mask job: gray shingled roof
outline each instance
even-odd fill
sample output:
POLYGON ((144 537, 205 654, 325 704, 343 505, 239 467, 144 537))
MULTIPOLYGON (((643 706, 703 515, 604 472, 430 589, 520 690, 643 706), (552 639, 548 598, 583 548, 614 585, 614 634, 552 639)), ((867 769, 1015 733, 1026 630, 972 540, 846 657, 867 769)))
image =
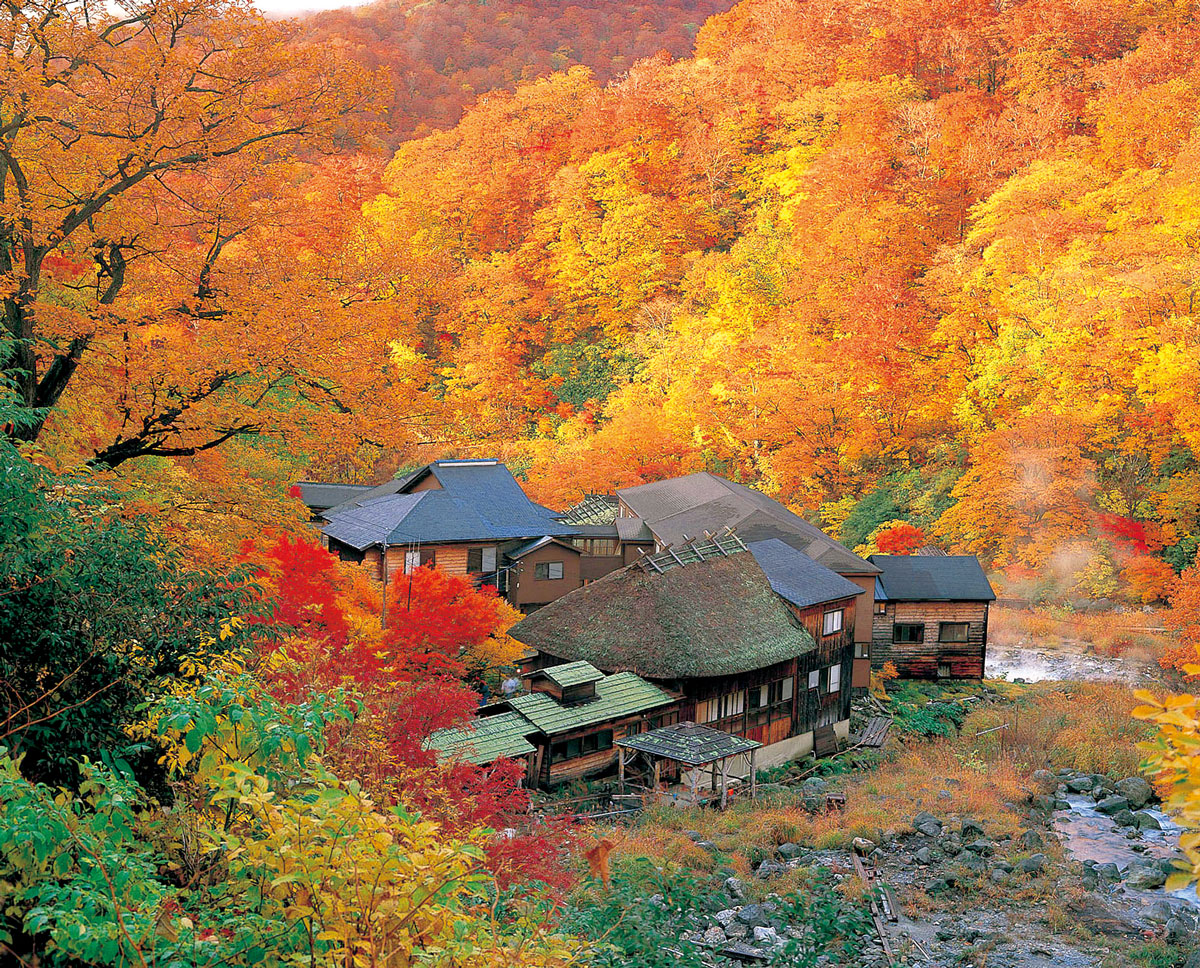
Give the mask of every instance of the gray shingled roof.
POLYGON ((644 520, 640 518, 619 517, 614 521, 617 535, 621 541, 635 543, 650 543, 654 541, 654 536, 644 520))
POLYGON ((329 537, 359 550, 381 543, 398 544, 533 539, 548 535, 571 536, 575 529, 556 520, 549 510, 529 500, 504 464, 494 461, 438 461, 404 479, 373 489, 324 513, 329 523, 322 530, 329 537), (441 488, 403 493, 431 474, 441 483, 441 488))
POLYGON ((772 588, 768 578, 750 553, 743 551, 724 557, 716 557, 659 572, 632 564, 568 593, 534 612, 510 629, 511 637, 546 654, 565 660, 586 660, 605 672, 629 670, 650 678, 667 679, 727 675, 766 667, 812 651, 816 646, 772 588))
POLYGON ((835 601, 862 594, 864 589, 830 569, 824 567, 777 538, 748 544, 749 549, 767 576, 774 591, 787 601, 799 608, 835 601))
POLYGON ((871 555, 870 560, 882 570, 877 580, 876 599, 892 601, 993 601, 996 596, 976 556, 897 556, 871 555))
POLYGON ((302 502, 312 510, 323 511, 359 496, 372 489, 371 485, 344 484, 323 482, 301 481, 297 484, 302 502))
POLYGON ((761 492, 706 472, 618 490, 619 498, 644 521, 662 544, 681 544, 688 539, 733 527, 746 543, 777 537, 817 562, 841 574, 875 575, 878 569, 837 542, 812 524, 761 492))

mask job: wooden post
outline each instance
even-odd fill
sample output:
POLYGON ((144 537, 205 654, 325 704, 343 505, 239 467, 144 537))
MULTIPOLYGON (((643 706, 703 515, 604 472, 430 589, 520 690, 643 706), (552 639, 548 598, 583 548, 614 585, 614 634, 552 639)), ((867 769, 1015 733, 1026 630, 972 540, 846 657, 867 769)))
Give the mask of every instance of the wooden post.
POLYGON ((622 746, 618 746, 618 761, 619 783, 619 794, 624 795, 626 791, 625 782, 625 748, 622 746))
POLYGON ((661 760, 655 756, 653 763, 653 780, 654 800, 657 801, 659 795, 660 779, 660 770, 661 760))
POLYGON ((750 750, 750 769, 751 791, 751 798, 756 800, 756 749, 750 750))
POLYGON ((700 769, 694 766, 691 773, 691 778, 690 782, 692 801, 693 806, 698 805, 698 785, 700 769))
POLYGON ((724 810, 726 808, 728 800, 728 758, 721 760, 721 809, 724 810))

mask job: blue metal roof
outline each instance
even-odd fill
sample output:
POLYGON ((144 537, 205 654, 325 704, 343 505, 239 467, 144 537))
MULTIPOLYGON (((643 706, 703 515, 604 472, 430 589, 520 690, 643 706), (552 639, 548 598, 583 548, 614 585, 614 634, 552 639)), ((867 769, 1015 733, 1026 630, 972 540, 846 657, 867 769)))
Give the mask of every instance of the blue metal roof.
POLYGON ((774 538, 750 543, 747 547, 766 575, 773 590, 782 598, 799 608, 856 596, 865 591, 857 584, 816 562, 780 539, 774 538))
POLYGON ((869 560, 881 568, 876 593, 877 600, 892 601, 993 601, 996 596, 976 556, 898 556, 872 555, 869 560))
POLYGON ((505 465, 492 461, 438 461, 400 483, 401 488, 411 487, 431 473, 442 487, 410 493, 370 494, 326 512, 329 523, 322 530, 329 537, 359 550, 378 544, 438 543, 476 541, 498 541, 554 535, 569 536, 576 530, 555 519, 551 512, 529 500, 505 465))

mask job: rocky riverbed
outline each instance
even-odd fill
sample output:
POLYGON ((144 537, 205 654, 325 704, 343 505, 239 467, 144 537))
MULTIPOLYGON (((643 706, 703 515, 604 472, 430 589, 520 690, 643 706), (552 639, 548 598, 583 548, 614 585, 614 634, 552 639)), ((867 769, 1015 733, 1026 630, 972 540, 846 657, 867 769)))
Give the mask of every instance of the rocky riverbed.
MULTIPOLYGON (((957 968, 962 965, 985 965, 989 968, 1102 968, 1124 964, 1127 948, 1156 938, 1178 952, 1174 964, 1200 968, 1197 932, 1200 907, 1194 892, 1167 893, 1163 886, 1180 855, 1175 825, 1155 807, 1151 787, 1138 776, 1118 780, 1070 771, 1037 771, 1037 789, 1025 803, 1008 805, 1025 822, 1016 834, 990 829, 990 823, 954 812, 953 784, 945 792, 946 811, 914 815, 910 828, 883 832, 879 843, 856 841, 857 850, 891 888, 898 902, 898 920, 884 925, 896 964, 917 968, 957 968)), ((801 938, 807 926, 787 922, 787 908, 774 893, 753 902, 746 884, 725 872, 718 874, 728 905, 699 924, 689 940, 714 953, 746 963, 784 963, 776 958, 788 938, 801 938)), ((789 843, 775 845, 753 868, 752 878, 767 885, 798 867, 825 869, 837 884, 856 875, 851 850, 815 850, 789 843)), ((863 939, 851 961, 823 960, 820 964, 882 968, 889 963, 882 944, 872 933, 863 939)))
POLYGON ((1076 651, 989 645, 987 652, 985 674, 989 678, 1006 678, 1012 681, 1036 682, 1047 681, 1064 681, 1122 683, 1139 688, 1161 681, 1163 670, 1153 663, 1122 658, 1109 658, 1076 651))

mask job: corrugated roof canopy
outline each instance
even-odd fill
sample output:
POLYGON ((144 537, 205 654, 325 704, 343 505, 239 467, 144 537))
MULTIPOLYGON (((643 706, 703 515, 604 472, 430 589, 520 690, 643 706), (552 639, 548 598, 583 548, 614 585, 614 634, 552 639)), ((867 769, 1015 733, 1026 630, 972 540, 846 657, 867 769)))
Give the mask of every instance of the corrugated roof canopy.
POLYGON ((665 544, 681 544, 706 532, 713 533, 732 527, 746 543, 778 537, 816 561, 842 574, 875 574, 876 566, 858 556, 813 525, 762 492, 706 472, 685 476, 619 490, 618 496, 638 517, 643 518, 659 541, 665 544))
POLYGON ((709 727, 688 722, 683 722, 627 737, 616 741, 616 745, 647 753, 657 758, 667 759, 693 766, 703 765, 749 752, 760 747, 761 743, 709 727))
POLYGON ((882 569, 877 584, 876 599, 892 601, 994 601, 996 596, 976 556, 894 556, 872 555, 870 560, 882 569))
POLYGON ((659 573, 633 564, 581 587, 532 613, 509 631, 515 639, 544 653, 566 660, 586 660, 606 672, 629 670, 650 678, 670 679, 728 675, 764 667, 802 655, 816 648, 812 638, 794 619, 751 554, 743 551, 728 556, 709 559, 659 573))

